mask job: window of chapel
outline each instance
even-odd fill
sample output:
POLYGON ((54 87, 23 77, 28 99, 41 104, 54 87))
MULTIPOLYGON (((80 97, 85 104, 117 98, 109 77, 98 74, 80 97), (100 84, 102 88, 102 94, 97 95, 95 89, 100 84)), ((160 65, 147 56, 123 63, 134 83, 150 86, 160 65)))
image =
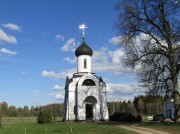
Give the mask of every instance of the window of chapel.
POLYGON ((86 70, 87 66, 87 59, 85 57, 84 62, 84 67, 86 70))
POLYGON ((87 79, 83 81, 82 85, 85 86, 95 86, 96 85, 94 81, 90 79, 87 79))

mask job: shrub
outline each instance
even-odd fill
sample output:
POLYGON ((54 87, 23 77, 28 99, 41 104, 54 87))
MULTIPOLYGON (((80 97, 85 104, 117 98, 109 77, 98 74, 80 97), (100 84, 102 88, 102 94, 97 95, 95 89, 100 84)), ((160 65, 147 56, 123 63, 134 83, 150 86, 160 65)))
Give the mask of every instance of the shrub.
POLYGON ((163 123, 164 119, 164 115, 162 114, 157 114, 159 115, 154 115, 153 117, 153 121, 162 121, 163 123))
POLYGON ((141 117, 139 114, 137 117, 136 117, 131 114, 127 113, 125 113, 115 112, 114 114, 109 117, 110 121, 114 121, 125 122, 140 122, 142 118, 141 117))
POLYGON ((37 120, 38 123, 41 124, 50 123, 52 120, 52 118, 50 113, 46 111, 43 111, 39 112, 37 120))
POLYGON ((137 115, 136 119, 135 117, 135 122, 141 122, 142 120, 142 116, 141 115, 137 115))

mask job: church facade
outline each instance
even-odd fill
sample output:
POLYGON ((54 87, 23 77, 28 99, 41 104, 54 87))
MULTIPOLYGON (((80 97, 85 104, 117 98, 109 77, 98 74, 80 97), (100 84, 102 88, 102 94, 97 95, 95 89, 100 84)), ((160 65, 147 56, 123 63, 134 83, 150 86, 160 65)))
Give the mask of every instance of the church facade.
POLYGON ((74 73, 73 77, 71 78, 66 77, 65 89, 64 110, 63 120, 66 121, 73 120, 77 121, 92 120, 100 120, 104 121, 109 120, 107 102, 106 85, 102 78, 97 76, 93 73, 91 71, 91 59, 93 54, 93 50, 87 45, 84 38, 83 37, 83 41, 81 45, 75 50, 75 54, 77 58, 77 73, 74 73))

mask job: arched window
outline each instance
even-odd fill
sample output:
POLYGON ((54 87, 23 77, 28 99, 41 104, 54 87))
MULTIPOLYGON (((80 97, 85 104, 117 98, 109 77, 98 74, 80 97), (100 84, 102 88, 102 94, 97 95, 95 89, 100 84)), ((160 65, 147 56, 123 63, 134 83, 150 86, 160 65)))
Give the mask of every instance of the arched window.
POLYGON ((86 70, 87 66, 87 59, 85 57, 84 62, 84 67, 86 70))
POLYGON ((95 82, 94 81, 90 79, 87 79, 83 81, 82 85, 85 86, 95 86, 95 82))

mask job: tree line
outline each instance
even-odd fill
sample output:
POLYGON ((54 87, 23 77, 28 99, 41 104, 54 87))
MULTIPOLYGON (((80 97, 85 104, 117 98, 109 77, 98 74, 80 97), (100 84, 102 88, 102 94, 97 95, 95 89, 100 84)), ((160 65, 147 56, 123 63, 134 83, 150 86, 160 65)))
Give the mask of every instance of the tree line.
MULTIPOLYGON (((109 102, 107 103, 108 107, 109 115, 111 115, 116 112, 127 113, 129 113, 133 115, 151 115, 162 114, 163 112, 163 102, 169 99, 166 95, 165 97, 163 96, 158 95, 154 96, 148 95, 145 96, 141 95, 136 97, 135 97, 133 101, 117 101, 109 102)), ((24 108, 18 108, 14 106, 8 106, 8 104, 7 102, 4 102, 0 103, 0 117, 27 117, 38 116, 39 112, 46 111, 50 113, 53 118, 53 120, 56 120, 56 117, 62 117, 63 115, 63 110, 64 108, 63 103, 53 104, 51 104, 43 106, 33 106, 30 108, 27 106, 22 107, 24 108)))
POLYGON ((109 114, 111 115, 116 112, 127 113, 129 113, 133 115, 150 115, 163 114, 163 104, 166 100, 170 99, 166 96, 165 97, 163 96, 158 95, 154 96, 148 95, 145 96, 141 95, 134 98, 133 102, 131 101, 120 101, 108 102, 108 106, 109 114))
POLYGON ((62 103, 55 104, 51 104, 43 106, 31 106, 31 108, 27 107, 29 106, 25 106, 22 108, 20 107, 18 108, 12 105, 10 106, 9 107, 7 102, 4 102, 0 103, 0 117, 27 117, 38 116, 38 113, 42 111, 48 111, 55 121, 56 117, 64 115, 63 114, 63 109, 64 107, 62 103))

